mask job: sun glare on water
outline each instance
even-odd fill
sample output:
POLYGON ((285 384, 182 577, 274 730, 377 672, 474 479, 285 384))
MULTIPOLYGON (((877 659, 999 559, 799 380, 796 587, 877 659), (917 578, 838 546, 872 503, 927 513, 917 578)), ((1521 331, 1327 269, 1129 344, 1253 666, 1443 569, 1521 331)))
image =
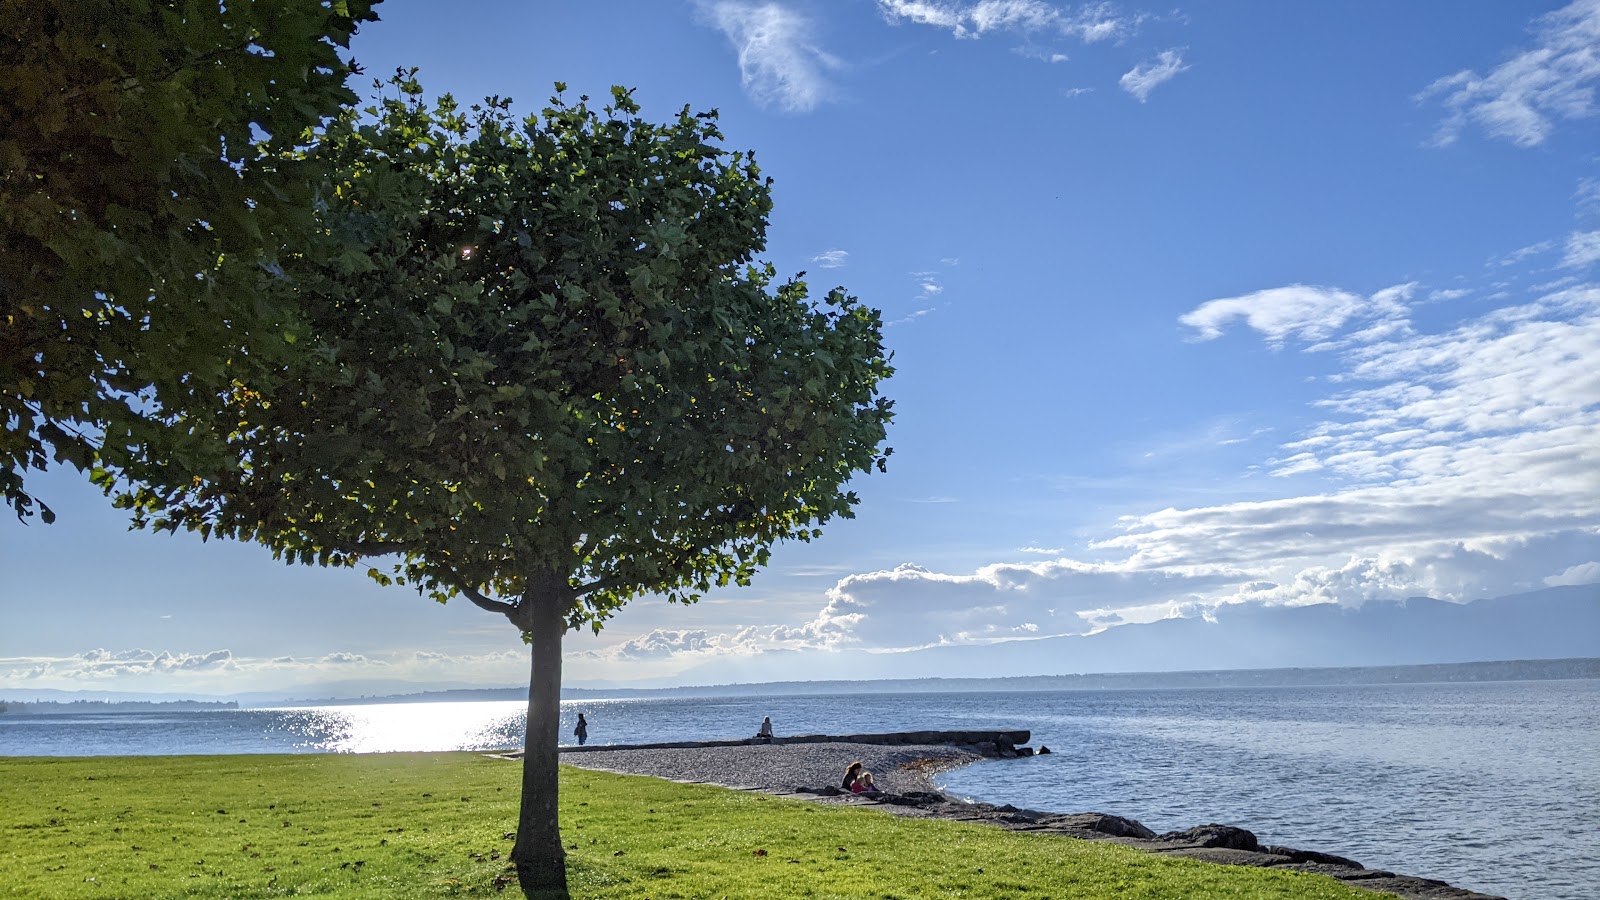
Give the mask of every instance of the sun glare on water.
POLYGON ((278 710, 284 718, 280 727, 296 736, 298 748, 334 752, 361 753, 512 749, 521 745, 523 727, 521 715, 526 706, 518 701, 496 702, 456 702, 364 704, 287 708, 278 710))

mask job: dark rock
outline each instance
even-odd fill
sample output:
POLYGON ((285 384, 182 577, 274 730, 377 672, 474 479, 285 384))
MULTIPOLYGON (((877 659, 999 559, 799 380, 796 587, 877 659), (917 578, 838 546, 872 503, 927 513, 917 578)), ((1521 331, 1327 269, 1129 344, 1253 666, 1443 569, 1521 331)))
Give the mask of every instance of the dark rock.
POLYGON ((1441 881, 1401 875, 1384 878, 1375 878, 1354 882, 1358 886, 1369 890, 1390 892, 1411 900, 1506 900, 1503 898, 1454 887, 1441 881))
POLYGON ((1049 823, 1053 829, 1057 827, 1116 837, 1147 840, 1155 838, 1155 833, 1138 821, 1116 816, 1098 813, 1083 813, 1070 815, 1052 816, 1040 821, 1049 823))
POLYGON ((1193 827, 1183 831, 1171 832, 1158 836, 1156 840, 1169 844, 1203 848, 1222 848, 1255 852, 1260 849, 1256 836, 1250 831, 1232 826, 1217 824, 1208 824, 1193 827))
POLYGON ((1262 848, 1264 852, 1285 856, 1295 863, 1314 863, 1337 867, 1345 867, 1355 869, 1363 869, 1362 864, 1349 858, 1316 851, 1309 851, 1277 846, 1269 846, 1262 848))
POLYGON ((1283 857, 1266 853, 1220 847, 1187 847, 1164 852, 1164 855, 1178 856, 1225 865, 1240 865, 1262 867, 1274 867, 1287 860, 1283 857))
POLYGON ((1360 867, 1352 867, 1315 862, 1290 862, 1276 865, 1275 868, 1330 876, 1346 882, 1358 882, 1365 879, 1394 877, 1394 873, 1386 870, 1371 870, 1360 867))
POLYGON ((1040 755, 1044 755, 1049 754, 1052 752, 1046 745, 1041 745, 1037 752, 1040 755))

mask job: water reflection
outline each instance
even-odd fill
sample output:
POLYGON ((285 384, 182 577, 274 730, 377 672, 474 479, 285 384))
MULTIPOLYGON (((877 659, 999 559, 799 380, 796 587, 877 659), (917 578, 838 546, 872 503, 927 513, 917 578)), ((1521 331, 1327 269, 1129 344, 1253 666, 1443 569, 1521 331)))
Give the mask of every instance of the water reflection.
POLYGON ((451 702, 322 706, 279 708, 268 729, 289 735, 294 751, 360 753, 514 749, 521 746, 524 732, 525 705, 519 701, 499 702, 451 702))

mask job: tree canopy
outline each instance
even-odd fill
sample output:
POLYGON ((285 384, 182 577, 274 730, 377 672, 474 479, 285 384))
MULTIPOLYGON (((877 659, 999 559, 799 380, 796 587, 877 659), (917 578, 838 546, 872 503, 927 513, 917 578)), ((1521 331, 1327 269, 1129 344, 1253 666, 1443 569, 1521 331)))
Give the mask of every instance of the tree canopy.
POLYGON ((312 159, 287 153, 330 117, 358 101, 344 84, 353 67, 338 56, 359 23, 376 19, 367 0, 0 0, 0 497, 20 516, 54 516, 26 490, 25 474, 55 461, 118 466, 130 452, 182 469, 195 457, 225 449, 205 435, 168 427, 186 405, 208 403, 242 371, 272 360, 293 333, 293 312, 256 278, 256 269, 312 228, 312 159))
POLYGON ((891 373, 878 314, 838 288, 815 300, 801 279, 782 280, 755 258, 764 246, 771 187, 750 155, 722 150, 715 115, 683 111, 664 125, 645 120, 629 92, 616 88, 604 109, 556 97, 542 114, 518 121, 499 98, 463 111, 448 97, 430 105, 409 75, 381 105, 335 122, 311 154, 337 175, 325 190, 322 228, 343 252, 286 259, 284 270, 306 325, 310 351, 260 387, 242 380, 197 428, 230 435, 237 462, 198 479, 174 478, 162 466, 131 470, 140 487, 119 499, 143 525, 260 541, 291 562, 344 565, 391 553, 399 562, 368 568, 379 581, 409 583, 442 601, 458 595, 509 619, 533 644, 522 817, 514 854, 526 887, 556 887, 565 879, 555 809, 561 634, 571 627, 600 625, 628 599, 649 593, 690 603, 714 585, 748 582, 776 540, 812 538, 829 518, 849 515, 858 498, 844 487, 853 474, 882 466, 891 405, 878 388, 891 373))

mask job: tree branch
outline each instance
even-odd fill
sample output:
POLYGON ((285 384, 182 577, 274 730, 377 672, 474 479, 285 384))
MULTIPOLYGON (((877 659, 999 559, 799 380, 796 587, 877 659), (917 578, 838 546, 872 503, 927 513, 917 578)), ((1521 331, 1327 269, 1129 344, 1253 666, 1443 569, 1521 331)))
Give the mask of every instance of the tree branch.
POLYGON ((483 594, 475 588, 457 581, 455 585, 464 596, 475 605, 487 611, 512 617, 517 610, 517 607, 509 603, 492 599, 483 594))
POLYGON ((620 577, 612 576, 598 579, 591 583, 574 588, 573 593, 575 599, 597 591, 610 589, 623 583, 627 580, 620 577))

